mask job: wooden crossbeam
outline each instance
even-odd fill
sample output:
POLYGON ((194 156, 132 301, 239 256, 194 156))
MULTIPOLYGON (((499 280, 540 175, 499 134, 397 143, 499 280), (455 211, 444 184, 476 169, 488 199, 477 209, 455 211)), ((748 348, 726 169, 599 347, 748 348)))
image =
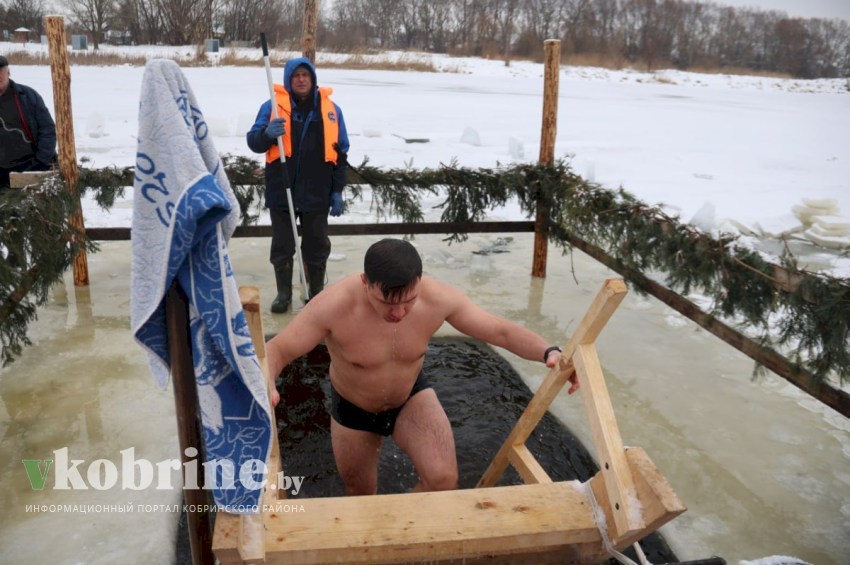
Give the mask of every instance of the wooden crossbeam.
POLYGON ((10 188, 25 188, 29 186, 41 184, 46 177, 47 177, 56 173, 53 171, 29 171, 25 172, 10 172, 10 188))
POLYGON ((378 563, 430 561, 487 555, 508 555, 541 550, 566 550, 573 544, 599 542, 598 531, 579 484, 574 482, 435 492, 356 497, 318 498, 292 501, 298 513, 277 513, 268 519, 270 535, 266 543, 267 563, 378 563))
MULTIPOLYGON (((608 504, 601 471, 588 483, 572 481, 438 492, 355 497, 314 498, 283 501, 266 518, 265 563, 389 563, 426 561, 430 563, 474 563, 500 557, 503 563, 569 563, 573 565, 590 565, 606 559, 606 551, 586 491, 592 487, 602 510, 608 504)), ((637 496, 648 525, 647 529, 627 539, 613 540, 620 550, 686 510, 642 448, 631 448, 626 451, 627 463, 637 486, 637 496)))
POLYGON ((524 444, 513 446, 509 454, 509 460, 511 464, 517 471, 525 484, 532 484, 549 483, 553 482, 546 472, 524 444))
MULTIPOLYGON (((626 459, 635 485, 637 499, 640 505, 645 525, 641 531, 624 534, 609 531, 609 539, 616 548, 626 548, 686 511, 686 507, 643 449, 638 447, 630 447, 625 450, 626 459)), ((612 506, 609 499, 603 472, 601 471, 589 481, 599 507, 605 514, 607 525, 614 521, 610 510, 612 506)))

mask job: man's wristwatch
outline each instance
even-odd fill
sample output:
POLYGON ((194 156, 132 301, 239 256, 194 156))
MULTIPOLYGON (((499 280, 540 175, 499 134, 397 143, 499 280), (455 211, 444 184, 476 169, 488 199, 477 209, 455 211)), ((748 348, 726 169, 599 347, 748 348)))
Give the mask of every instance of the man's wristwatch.
POLYGON ((548 359, 549 354, 554 351, 562 352, 562 349, 558 346, 551 346, 545 350, 543 357, 543 362, 546 363, 548 359))

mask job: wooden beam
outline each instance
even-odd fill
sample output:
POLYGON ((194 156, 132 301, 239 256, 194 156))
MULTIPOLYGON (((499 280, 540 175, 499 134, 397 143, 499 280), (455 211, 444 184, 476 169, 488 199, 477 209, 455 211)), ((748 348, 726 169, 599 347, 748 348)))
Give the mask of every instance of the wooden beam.
POLYGON ((59 167, 67 188, 76 199, 77 209, 68 221, 78 232, 79 251, 74 258, 73 267, 74 285, 79 286, 88 286, 89 280, 87 257, 84 241, 85 228, 77 186, 79 174, 77 165, 71 96, 71 78, 63 16, 45 16, 44 20, 49 44, 50 61, 54 101, 54 112, 59 153, 58 154, 59 167))
POLYGON ((548 550, 568 551, 572 544, 598 543, 601 539, 580 484, 574 481, 536 485, 527 485, 451 491, 373 496, 299 499, 291 503, 297 512, 277 513, 269 518, 266 547, 268 563, 373 563, 435 561, 485 555, 511 555, 548 550))
MULTIPOLYGON (((267 520, 266 563, 390 563, 426 561, 430 563, 564 563, 587 565, 603 562, 607 555, 588 495, 591 487, 602 510, 609 506, 601 472, 586 484, 574 481, 468 490, 356 497, 341 497, 293 500, 289 507, 272 513, 267 520)), ((630 448, 626 453, 646 527, 629 538, 611 540, 616 548, 623 549, 687 510, 641 448, 630 448)))
POLYGON ((46 177, 55 174, 54 171, 28 171, 26 172, 10 172, 10 188, 20 189, 35 185, 40 185, 46 177))
POLYGON ((579 346, 573 358, 574 363, 581 387, 580 391, 588 417, 605 489, 608 496, 608 510, 612 516, 615 527, 613 536, 618 538, 632 535, 645 527, 642 517, 634 483, 625 453, 613 408, 594 344, 584 344, 579 346))
POLYGON ((561 389, 574 371, 572 358, 579 345, 593 343, 628 291, 622 279, 610 279, 605 282, 575 331, 564 348, 558 364, 550 370, 540 387, 531 400, 503 445, 478 483, 477 487, 491 487, 495 485, 504 472, 509 462, 509 453, 515 445, 524 444, 561 389))
MULTIPOLYGON (((328 229, 329 236, 374 235, 440 234, 465 233, 526 233, 534 231, 534 223, 530 221, 488 221, 467 223, 448 223, 434 222, 362 224, 329 224, 328 229)), ((125 241, 131 239, 131 230, 128 226, 114 228, 90 228, 86 231, 89 239, 96 241, 125 241)), ((232 237, 271 237, 272 230, 270 225, 254 226, 238 226, 232 237)))
MULTIPOLYGON (((642 531, 623 536, 611 535, 610 540, 616 549, 623 550, 652 532, 656 531, 662 526, 687 510, 666 479, 658 470, 643 448, 631 447, 624 452, 633 478, 645 525, 642 531)), ((604 483, 604 474, 600 471, 589 482, 599 507, 605 513, 607 525, 613 522, 613 517, 609 511, 611 506, 604 483)))
POLYGON ((641 273, 625 266, 599 248, 575 236, 568 236, 569 243, 614 271, 621 274, 634 284, 748 356, 813 397, 846 417, 850 417, 850 393, 835 387, 824 381, 816 379, 810 372, 790 362, 786 357, 748 337, 739 331, 704 311, 696 304, 641 273))
MULTIPOLYGON (((271 412, 271 424, 274 436, 270 453, 267 462, 267 483, 260 502, 262 511, 256 515, 244 515, 240 516, 221 512, 217 514, 212 546, 213 551, 220 562, 224 565, 239 563, 266 563, 265 541, 266 519, 269 509, 275 508, 279 496, 286 492, 277 488, 278 474, 282 467, 274 411, 271 412)), ((260 366, 266 381, 269 395, 273 386, 273 380, 268 378, 268 370, 262 317, 260 307, 260 297, 259 288, 252 286, 240 286, 239 291, 240 299, 260 366)))
POLYGON ((552 483, 553 481, 529 450, 524 443, 519 445, 514 445, 512 449, 509 453, 509 460, 511 464, 517 471, 525 484, 535 484, 552 483))
MULTIPOLYGON (((557 132, 558 97, 559 87, 560 41, 549 39, 544 42, 544 82, 543 111, 541 127, 541 139, 539 155, 539 163, 545 165, 552 165, 554 161, 555 143, 557 132)), ((549 228, 549 208, 538 199, 536 210, 534 249, 532 272, 532 276, 542 278, 546 277, 549 228)))
MULTIPOLYGON (((171 364, 172 384, 174 393, 180 456, 185 468, 190 468, 186 464, 191 461, 205 461, 197 388, 191 346, 188 299, 184 291, 175 280, 166 295, 166 316, 168 347, 171 364), (188 456, 185 451, 189 448, 197 449, 197 459, 188 456)), ((193 565, 214 565, 214 558, 211 550, 212 524, 209 512, 205 510, 208 505, 207 491, 202 488, 184 489, 184 500, 191 509, 186 511, 188 534, 193 565)), ((194 465, 196 475, 192 479, 196 485, 203 487, 203 478, 198 465, 194 465)))

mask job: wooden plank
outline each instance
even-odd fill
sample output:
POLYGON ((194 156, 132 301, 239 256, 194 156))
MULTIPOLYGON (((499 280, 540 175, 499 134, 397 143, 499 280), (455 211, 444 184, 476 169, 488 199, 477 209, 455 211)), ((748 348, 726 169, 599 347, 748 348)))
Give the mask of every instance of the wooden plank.
POLYGON ((509 460, 512 465, 526 484, 533 484, 552 483, 553 481, 529 450, 524 443, 519 445, 514 445, 512 449, 509 453, 509 460))
MULTIPOLYGON (((493 222, 451 223, 434 222, 357 224, 330 224, 327 231, 330 236, 430 234, 475 233, 525 233, 534 231, 534 222, 528 221, 491 221, 493 222)), ((100 228, 87 228, 87 236, 93 241, 125 241, 131 239, 131 229, 127 227, 114 227, 100 228)), ((271 237, 272 230, 270 225, 253 225, 236 227, 233 237, 271 237)))
POLYGON ((571 362, 565 371, 559 365, 551 369, 541 385, 518 420, 505 442, 495 456, 477 484, 476 488, 494 487, 508 466, 510 454, 514 446, 524 444, 548 409, 552 402, 574 371, 571 362))
POLYGON ((240 300, 252 338, 255 351, 259 360, 266 359, 265 341, 262 317, 260 313, 260 295, 259 288, 255 286, 239 286, 239 292, 240 300))
MULTIPOLYGON (((271 426, 275 435, 267 462, 267 483, 261 498, 261 514, 238 516, 222 512, 217 515, 213 543, 213 550, 216 556, 223 564, 238 563, 265 563, 265 521, 267 509, 274 508, 281 490, 277 489, 277 478, 281 467, 279 446, 276 436, 276 422, 273 410, 271 416, 271 426)), ((260 309, 260 294, 258 288, 253 286, 241 286, 239 290, 240 299, 258 359, 270 394, 273 381, 269 379, 262 317, 260 309)))
POLYGON ((612 538, 625 537, 641 530, 645 527, 630 467, 627 462, 621 436, 617 424, 613 408, 594 344, 584 344, 579 346, 573 359, 579 379, 582 396, 588 417, 606 492, 615 527, 612 538))
POLYGON ((703 310, 695 303, 669 289, 662 284, 633 269, 627 268, 600 248, 592 245, 581 239, 571 235, 567 237, 571 244, 609 268, 628 278, 630 282, 658 299, 713 334, 800 389, 844 416, 850 418, 850 393, 814 377, 812 373, 793 363, 783 355, 751 338, 703 310))
POLYGON ((610 279, 605 281, 577 328, 564 347, 559 363, 550 370, 540 387, 520 417, 512 431, 479 481, 477 487, 491 487, 496 484, 509 464, 509 453, 514 445, 524 444, 574 370, 572 358, 578 346, 582 344, 593 343, 611 316, 627 293, 627 289, 622 279, 610 279))
POLYGON ((234 565, 243 563, 238 550, 240 531, 240 516, 221 512, 216 515, 214 532, 212 546, 213 553, 221 565, 234 565))
POLYGON ((47 177, 56 173, 53 171, 29 171, 25 172, 10 172, 9 176, 10 180, 10 188, 14 188, 19 189, 41 184, 46 177, 47 177))
MULTIPOLYGON (((167 291, 166 298, 166 319, 169 357, 171 361, 171 372, 178 437, 182 463, 186 465, 191 459, 186 454, 187 448, 195 448, 200 459, 205 460, 202 428, 199 417, 200 413, 190 336, 188 298, 176 279, 167 291)), ((215 563, 211 549, 212 527, 211 515, 207 510, 207 492, 198 488, 184 489, 184 501, 189 508, 186 512, 188 537, 193 563, 197 565, 215 563)), ((195 476, 191 477, 191 481, 198 485, 204 483, 195 464, 195 476)))
POLYGON ((546 484, 393 495, 307 499, 294 501, 299 510, 293 513, 278 513, 267 520, 266 550, 268 563, 378 563, 449 559, 495 554, 508 555, 551 550, 568 550, 571 544, 602 543, 581 484, 573 481, 546 484))
MULTIPOLYGON (((626 458, 633 477, 644 520, 646 524, 644 531, 620 537, 612 536, 610 539, 615 548, 622 550, 664 525, 687 510, 666 479, 660 472, 642 448, 633 447, 626 449, 626 458)), ((598 504, 605 513, 607 523, 611 523, 613 518, 608 510, 610 506, 601 471, 591 479, 590 484, 598 504)))

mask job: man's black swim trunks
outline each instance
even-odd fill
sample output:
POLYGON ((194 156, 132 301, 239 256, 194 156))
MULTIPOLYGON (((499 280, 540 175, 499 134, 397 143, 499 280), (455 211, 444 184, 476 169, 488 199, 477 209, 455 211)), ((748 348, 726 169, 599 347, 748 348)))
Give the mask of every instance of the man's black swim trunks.
MULTIPOLYGON (((376 413, 369 412, 357 406, 341 396, 331 384, 331 415, 338 423, 348 428, 389 436, 393 433, 397 417, 405 404, 396 408, 376 413)), ((425 378, 423 373, 420 373, 409 395, 408 400, 420 391, 433 387, 425 378)))

